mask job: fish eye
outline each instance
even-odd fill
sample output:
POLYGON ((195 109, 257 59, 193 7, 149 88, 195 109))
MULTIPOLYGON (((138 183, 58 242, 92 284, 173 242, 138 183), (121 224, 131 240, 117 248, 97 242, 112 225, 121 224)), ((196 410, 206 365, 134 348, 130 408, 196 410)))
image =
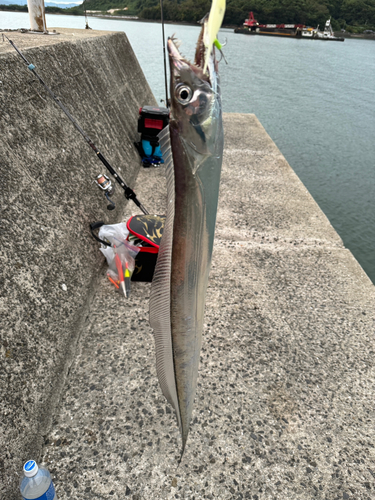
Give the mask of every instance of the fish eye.
POLYGON ((191 101, 193 94, 192 89, 186 85, 182 85, 178 87, 177 88, 175 92, 177 100, 182 104, 187 104, 191 101))

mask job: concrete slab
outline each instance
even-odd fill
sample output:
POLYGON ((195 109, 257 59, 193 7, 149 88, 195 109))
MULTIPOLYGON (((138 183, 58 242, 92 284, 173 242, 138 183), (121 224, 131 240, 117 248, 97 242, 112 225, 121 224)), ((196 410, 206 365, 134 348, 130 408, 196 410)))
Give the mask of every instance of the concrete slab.
MULTIPOLYGON (((69 375, 62 402, 44 446, 44 460, 54 475, 58 499, 221 499, 287 500, 316 498, 321 500, 352 499, 370 500, 375 495, 374 414, 374 324, 375 288, 333 229, 326 218, 253 115, 227 115, 224 120, 226 139, 216 241, 207 297, 205 329, 193 422, 184 458, 179 467, 180 440, 175 418, 162 394, 156 377, 154 343, 148 320, 149 284, 135 284, 129 302, 116 293, 102 272, 100 286, 95 290, 90 315, 81 336, 80 348, 69 375)), ((164 212, 164 180, 161 168, 140 171, 138 192, 151 212, 164 212)), ((126 220, 133 210, 129 205, 121 219, 126 220)))
MULTIPOLYGON (((23 32, 20 30, 0 30, 0 33, 2 33, 16 44, 21 51, 25 49, 39 47, 49 47, 66 42, 70 44, 100 37, 113 35, 115 32, 100 30, 91 30, 64 28, 48 28, 49 34, 28 32, 28 31, 23 32)), ((1 40, 4 42, 0 44, 0 54, 8 52, 14 53, 15 50, 9 42, 1 40)))

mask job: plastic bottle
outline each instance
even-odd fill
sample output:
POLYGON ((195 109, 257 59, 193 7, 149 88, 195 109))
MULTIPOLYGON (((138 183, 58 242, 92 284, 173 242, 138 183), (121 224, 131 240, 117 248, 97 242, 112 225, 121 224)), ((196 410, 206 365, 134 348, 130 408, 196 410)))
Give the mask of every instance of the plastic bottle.
POLYGON ((21 479, 20 488, 21 493, 24 500, 57 500, 54 487, 51 476, 48 470, 42 467, 38 467, 37 463, 33 460, 26 462, 23 468, 24 477, 21 479))

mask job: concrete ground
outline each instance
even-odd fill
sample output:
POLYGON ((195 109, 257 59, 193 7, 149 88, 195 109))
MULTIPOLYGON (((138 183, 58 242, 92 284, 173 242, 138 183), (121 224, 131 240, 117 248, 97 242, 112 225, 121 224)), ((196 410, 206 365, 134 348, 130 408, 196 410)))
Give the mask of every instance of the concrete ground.
MULTIPOLYGON (((148 320, 149 284, 133 284, 132 295, 127 302, 105 278, 106 265, 98 271, 101 275, 100 285, 95 291, 88 320, 79 340, 79 351, 69 373, 61 405, 45 443, 44 460, 54 477, 58 499, 242 499, 266 500, 321 499, 371 499, 375 497, 374 412, 374 322, 375 288, 257 120, 253 115, 226 114, 225 119, 226 140, 215 246, 206 304, 206 319, 197 394, 190 435, 182 462, 178 465, 181 443, 175 418, 161 391, 156 377, 154 343, 148 320)), ((164 213, 164 180, 162 168, 142 169, 137 182, 137 195, 151 213, 164 213)), ((118 220, 124 220, 137 211, 129 204, 124 214, 118 214, 118 220)))

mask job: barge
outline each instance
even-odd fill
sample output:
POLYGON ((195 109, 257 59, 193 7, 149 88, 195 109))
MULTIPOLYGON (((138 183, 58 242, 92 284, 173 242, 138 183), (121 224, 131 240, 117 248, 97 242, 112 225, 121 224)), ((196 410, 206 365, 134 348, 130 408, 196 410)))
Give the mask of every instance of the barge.
POLYGON ((340 37, 335 37, 331 27, 330 18, 326 23, 324 32, 319 32, 319 26, 316 28, 308 27, 302 24, 260 24, 255 18, 253 12, 249 12, 249 18, 245 20, 242 27, 236 28, 233 32, 251 35, 256 35, 271 36, 293 38, 344 41, 344 38, 340 37))

